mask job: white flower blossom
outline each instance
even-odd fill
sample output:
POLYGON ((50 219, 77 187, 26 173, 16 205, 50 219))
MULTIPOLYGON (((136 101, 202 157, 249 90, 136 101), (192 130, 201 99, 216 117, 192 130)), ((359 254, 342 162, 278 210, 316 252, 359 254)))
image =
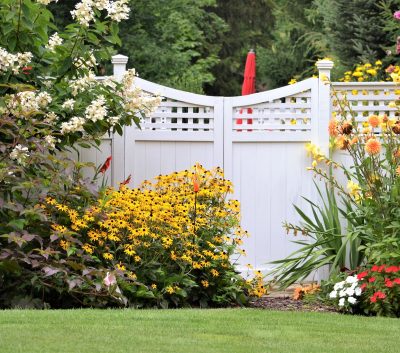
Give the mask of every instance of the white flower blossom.
POLYGON ((64 109, 67 110, 73 110, 74 108, 75 100, 73 99, 68 99, 60 106, 64 109))
POLYGON ((93 54, 94 53, 90 53, 90 56, 87 58, 79 57, 74 59, 73 63, 75 67, 83 69, 88 69, 93 68, 97 65, 96 59, 93 54))
POLYGON ((347 290, 343 289, 339 291, 339 297, 343 297, 346 296, 346 291, 347 290))
POLYGON ((351 296, 347 298, 348 302, 351 304, 356 304, 357 303, 357 299, 351 296))
POLYGON ((345 282, 350 284, 353 283, 358 282, 357 276, 348 276, 345 281, 345 282))
POLYGON ((82 1, 76 4, 75 6, 75 10, 71 11, 71 16, 72 14, 73 19, 75 19, 82 25, 86 27, 89 27, 90 23, 94 20, 94 16, 95 16, 93 9, 94 5, 94 1, 92 0, 82 0, 82 1))
POLYGON ((83 126, 85 122, 85 119, 81 117, 76 117, 76 116, 72 118, 71 119, 71 120, 67 122, 63 122, 61 125, 61 132, 62 134, 66 134, 72 132, 76 132, 80 131, 80 132, 84 131, 83 126))
POLYGON ((108 15, 111 19, 117 22, 120 22, 121 20, 128 19, 129 15, 130 9, 128 5, 129 1, 127 0, 116 0, 118 1, 113 1, 109 3, 109 5, 107 9, 108 15))
POLYGON ((334 291, 330 292, 329 297, 332 298, 332 299, 337 297, 337 293, 334 289, 334 291))
POLYGON ((50 113, 47 113, 45 117, 44 122, 49 124, 54 122, 54 121, 58 120, 58 116, 53 112, 48 112, 50 113))
POLYGON ((339 282, 337 282, 334 286, 334 290, 336 290, 336 291, 343 288, 345 282, 343 281, 339 282))
POLYGON ((106 10, 109 6, 109 0, 98 0, 94 2, 94 6, 99 10, 101 11, 102 10, 106 10))
POLYGON ((339 301, 338 305, 341 307, 343 307, 345 304, 345 298, 341 298, 339 301))
POLYGON ((63 39, 60 37, 59 36, 57 32, 55 32, 49 39, 49 41, 47 45, 44 47, 46 48, 53 52, 54 52, 56 46, 58 46, 62 44, 63 43, 63 39))
POLYGON ((85 91, 96 83, 95 75, 91 70, 87 75, 76 79, 69 82, 70 86, 72 89, 72 95, 74 96, 78 95, 78 93, 85 91))
POLYGON ((21 145, 21 144, 17 144, 10 154, 10 158, 17 161, 19 164, 24 165, 26 160, 29 156, 29 149, 26 147, 21 145))
POLYGON ((99 120, 103 120, 104 118, 107 114, 107 109, 105 106, 105 100, 104 96, 98 96, 100 97, 96 100, 95 100, 86 108, 85 112, 85 116, 86 120, 90 120, 94 122, 98 121, 99 120))
POLYGON ((346 295, 349 296, 353 296, 355 292, 353 288, 349 287, 351 288, 347 288, 346 291, 346 295))
POLYGON ((120 120, 120 116, 114 116, 109 118, 109 122, 111 126, 115 126, 119 121, 120 120))
POLYGON ((355 288, 355 294, 356 296, 360 296, 362 293, 362 289, 360 287, 356 287, 358 288, 355 288))
POLYGON ((46 92, 40 92, 37 96, 36 98, 38 105, 40 108, 44 108, 49 104, 52 102, 52 97, 46 92))
POLYGON ((47 5, 54 1, 55 2, 56 2, 57 4, 58 0, 37 0, 37 3, 44 4, 42 5, 47 5))
POLYGON ((8 100, 7 107, 10 113, 18 117, 25 117, 35 113, 39 111, 39 106, 35 92, 31 91, 24 91, 16 94, 10 95, 8 100))
POLYGON ((54 136, 48 135, 46 136, 44 137, 46 138, 44 138, 47 145, 49 147, 52 149, 56 148, 55 147, 55 143, 60 141, 60 140, 55 138, 54 136))
POLYGON ((28 52, 13 54, 9 53, 5 49, 0 47, 0 72, 6 72, 10 70, 15 74, 18 74, 22 67, 26 65, 31 61, 33 56, 32 53, 28 52))

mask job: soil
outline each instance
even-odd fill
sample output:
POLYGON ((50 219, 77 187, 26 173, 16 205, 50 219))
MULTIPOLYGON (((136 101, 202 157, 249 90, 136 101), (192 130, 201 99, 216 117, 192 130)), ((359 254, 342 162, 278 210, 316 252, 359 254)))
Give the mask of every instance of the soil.
POLYGON ((250 307, 270 310, 285 311, 292 311, 315 312, 338 312, 334 307, 328 306, 318 302, 305 302, 301 300, 295 300, 288 296, 284 297, 272 297, 267 296, 252 300, 250 303, 250 307))

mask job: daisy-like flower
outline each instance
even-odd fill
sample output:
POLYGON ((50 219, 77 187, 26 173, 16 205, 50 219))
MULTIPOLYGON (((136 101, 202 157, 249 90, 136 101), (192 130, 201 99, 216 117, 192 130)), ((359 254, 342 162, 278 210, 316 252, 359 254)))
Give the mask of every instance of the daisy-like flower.
POLYGON ((379 153, 381 150, 381 144, 378 140, 374 138, 370 138, 367 142, 365 146, 365 149, 367 153, 371 155, 375 155, 379 153))
POLYGON ((376 128, 380 125, 381 121, 381 119, 378 115, 372 114, 374 115, 369 116, 368 121, 370 125, 374 128, 376 128))

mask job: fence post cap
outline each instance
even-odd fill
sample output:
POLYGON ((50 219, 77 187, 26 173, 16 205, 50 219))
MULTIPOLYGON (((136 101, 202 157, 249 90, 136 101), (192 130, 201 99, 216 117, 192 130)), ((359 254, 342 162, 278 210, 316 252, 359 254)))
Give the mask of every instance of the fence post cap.
POLYGON ((121 54, 117 54, 117 55, 112 56, 112 61, 111 59, 112 64, 125 64, 127 63, 129 58, 126 56, 121 54))
POLYGON ((316 62, 316 65, 319 70, 323 69, 327 69, 329 70, 333 68, 334 64, 334 62, 332 60, 328 59, 321 59, 316 62))

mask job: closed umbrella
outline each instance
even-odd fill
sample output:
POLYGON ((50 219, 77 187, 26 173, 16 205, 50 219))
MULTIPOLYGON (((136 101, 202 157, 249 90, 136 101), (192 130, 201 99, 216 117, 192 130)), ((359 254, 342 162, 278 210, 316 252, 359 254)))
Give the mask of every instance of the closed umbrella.
MULTIPOLYGON (((242 95, 247 95, 252 94, 256 92, 255 86, 256 74, 256 57, 255 53, 252 48, 247 55, 244 73, 244 78, 242 86, 242 95)), ((253 111, 252 108, 247 108, 247 114, 252 114, 253 111)), ((237 119, 237 124, 242 124, 242 119, 237 119)), ((252 124, 252 119, 247 119, 247 124, 252 124)), ((242 115, 243 110, 239 111, 242 115)))

